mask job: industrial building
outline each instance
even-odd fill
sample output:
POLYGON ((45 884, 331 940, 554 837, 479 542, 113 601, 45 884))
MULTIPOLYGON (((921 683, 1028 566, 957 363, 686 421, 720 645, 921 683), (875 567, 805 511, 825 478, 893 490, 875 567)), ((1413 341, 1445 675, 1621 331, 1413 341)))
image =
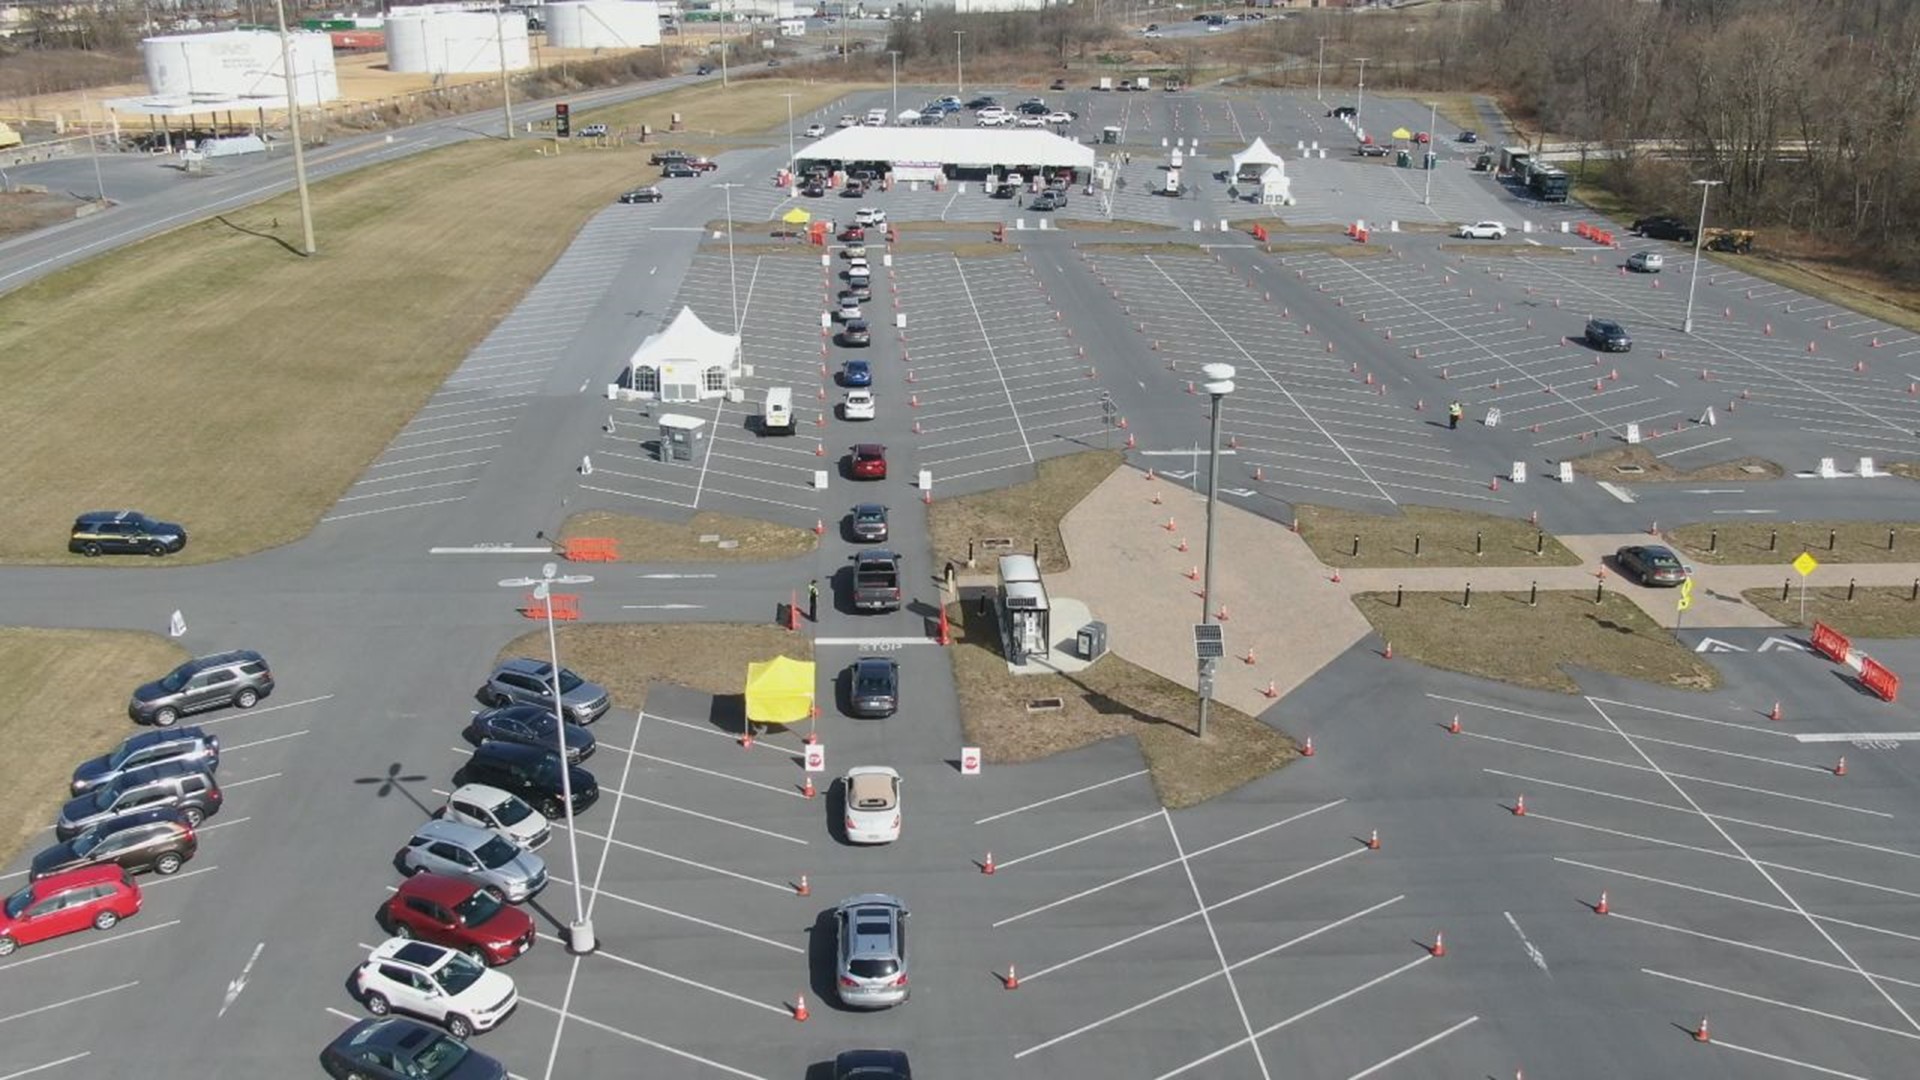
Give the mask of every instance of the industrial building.
POLYGON ((661 38, 660 4, 651 0, 569 0, 542 5, 548 44, 555 47, 595 49, 600 48, 619 49, 659 45, 661 38))
POLYGON ((449 74, 524 70, 532 65, 526 16, 516 12, 427 11, 419 13, 397 8, 384 24, 390 71, 406 73, 449 74))
POLYGON ((869 169, 890 174, 895 182, 930 181, 1014 172, 1044 176, 1070 172, 1079 178, 1092 172, 1096 156, 1093 148, 1041 129, 957 129, 942 127, 860 127, 843 128, 797 151, 794 168, 801 173, 818 164, 833 170, 869 169))

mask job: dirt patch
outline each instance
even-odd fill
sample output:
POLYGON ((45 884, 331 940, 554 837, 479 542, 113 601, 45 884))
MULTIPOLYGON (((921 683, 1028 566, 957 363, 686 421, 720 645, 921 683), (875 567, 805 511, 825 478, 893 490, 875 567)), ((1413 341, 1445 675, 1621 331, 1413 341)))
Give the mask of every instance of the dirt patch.
POLYGON ((559 532, 563 540, 584 537, 616 539, 621 563, 778 561, 815 550, 819 538, 810 530, 707 511, 698 512, 687 522, 677 523, 609 512, 595 511, 576 514, 566 521, 559 532))
POLYGON ((983 617, 971 598, 948 609, 955 639, 951 653, 966 737, 990 762, 1011 763, 1033 761, 1112 738, 1137 738, 1162 805, 1176 809, 1192 806, 1235 789, 1281 767, 1298 755, 1292 741, 1254 718, 1215 703, 1204 742, 1193 736, 1198 701, 1193 692, 1110 653, 1085 670, 1069 675, 1016 676, 1008 673, 991 615, 983 617), (1057 697, 1061 708, 1029 713, 1027 702, 1057 697))
POLYGON ((1556 539, 1524 521, 1448 509, 1408 506, 1396 517, 1302 503, 1294 509, 1302 537, 1323 564, 1345 568, 1395 568, 1467 566, 1563 566, 1580 564, 1579 558, 1556 539))
POLYGON ((1797 584, 1788 590, 1787 599, 1782 600, 1782 590, 1777 588, 1749 589, 1741 594, 1747 602, 1783 624, 1809 626, 1818 621, 1852 638, 1873 639, 1920 637, 1920 602, 1913 587, 1860 587, 1849 597, 1849 588, 1842 586, 1806 589, 1805 616, 1802 620, 1801 590, 1797 584))
POLYGON ((1771 523, 1743 522, 1696 523, 1666 530, 1663 535, 1695 562, 1715 564, 1787 564, 1804 550, 1821 563, 1871 563, 1920 562, 1920 526, 1907 522, 1788 521, 1771 523))
POLYGON ((1777 478, 1784 475, 1784 469, 1776 463, 1755 457, 1742 457, 1689 469, 1676 468, 1659 459, 1646 445, 1621 445, 1570 460, 1576 473, 1600 480, 1638 483, 1659 482, 1752 481, 1777 478))
POLYGON ((39 838, 51 844, 51 834, 39 836, 69 797, 68 778, 81 761, 105 752, 138 730, 126 716, 126 696, 137 682, 158 677, 188 657, 186 651, 156 635, 128 632, 0 628, 0 692, 9 705, 0 719, 0 738, 5 741, 13 781, 0 788, 0 864, 11 864, 22 849, 39 838))
MULTIPOLYGON (((806 661, 813 661, 812 637, 766 625, 712 624, 567 625, 556 630, 561 664, 606 687, 618 708, 639 710, 654 682, 668 683, 715 695, 742 695, 748 664, 783 655, 806 661)), ((529 632, 511 642, 498 654, 501 659, 518 656, 548 657, 545 630, 529 632)))
POLYGON ((1501 244, 1443 243, 1437 246, 1441 252, 1450 255, 1463 255, 1492 258, 1533 257, 1537 256, 1556 257, 1564 256, 1569 253, 1557 246, 1509 245, 1501 244))
POLYGON ((1611 591, 1596 605, 1592 592, 1542 591, 1537 606, 1529 606, 1527 593, 1475 593, 1469 609, 1459 593, 1406 593, 1403 606, 1396 607, 1394 593, 1365 593, 1354 596, 1355 606, 1393 648, 1395 658, 1527 687, 1575 694, 1579 686, 1565 668, 1576 667, 1681 689, 1704 690, 1719 686, 1719 675, 1627 598, 1611 591))
POLYGON ((25 190, 0 193, 0 239, 31 232, 58 222, 72 219, 79 204, 71 197, 43 192, 25 190))
POLYGON ((1059 530, 1059 521, 1122 464, 1123 456, 1119 451, 1088 451, 1039 462, 1034 480, 998 490, 935 501, 928 515, 936 565, 948 560, 964 565, 971 548, 977 561, 986 566, 998 554, 1033 552, 1037 544, 1040 568, 1048 573, 1066 570, 1070 565, 1059 530), (1011 541, 1011 547, 989 549, 980 542, 991 538, 1011 541))

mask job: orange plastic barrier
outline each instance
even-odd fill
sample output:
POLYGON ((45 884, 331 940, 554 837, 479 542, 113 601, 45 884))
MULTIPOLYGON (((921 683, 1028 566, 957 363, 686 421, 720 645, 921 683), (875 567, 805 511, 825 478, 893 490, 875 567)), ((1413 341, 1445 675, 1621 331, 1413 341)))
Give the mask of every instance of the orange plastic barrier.
MULTIPOLYGON (((565 594, 553 593, 551 597, 552 618, 557 621, 574 621, 579 619, 579 596, 575 594, 565 594)), ((527 593, 520 613, 525 617, 531 619, 544 619, 547 614, 547 601, 533 593, 527 593)))
POLYGON ((610 562, 618 560, 618 544, 616 538, 588 537, 567 539, 562 556, 568 561, 583 562, 610 562))
POLYGON ((1257 224, 1252 227, 1251 234, 1257 241, 1266 242, 1269 238, 1268 230, 1263 226, 1257 224))
POLYGON ((1870 658, 1864 658, 1860 675, 1862 684, 1886 702, 1891 703, 1896 700, 1900 681, 1896 674, 1870 658))
POLYGON ((1846 636, 1820 622, 1816 622, 1813 629, 1812 642, 1814 649, 1822 655, 1837 663, 1846 663, 1850 654, 1850 641, 1846 636))

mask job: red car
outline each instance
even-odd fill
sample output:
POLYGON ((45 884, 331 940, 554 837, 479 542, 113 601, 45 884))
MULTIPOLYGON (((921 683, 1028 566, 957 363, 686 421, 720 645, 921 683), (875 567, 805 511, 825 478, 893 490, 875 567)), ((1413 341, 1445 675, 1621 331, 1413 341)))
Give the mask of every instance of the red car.
POLYGON ((847 227, 839 234, 838 239, 843 242, 862 242, 865 238, 865 228, 856 225, 847 227))
POLYGON ((850 449, 850 475, 856 479, 885 479, 887 475, 887 464, 884 446, 877 444, 857 444, 850 449))
POLYGON ((462 951, 479 963, 496 967, 517 958, 532 947, 536 938, 533 920, 523 911, 495 897, 489 890, 462 880, 434 874, 419 874, 404 881, 381 912, 385 928, 395 936, 414 938, 462 951))
POLYGON ((140 910, 142 899, 141 891, 119 864, 105 864, 54 874, 34 881, 7 897, 0 912, 0 957, 13 953, 18 947, 87 929, 107 930, 140 910))
POLYGON ((715 170, 719 167, 715 161, 702 157, 689 157, 686 163, 698 172, 706 172, 715 170))

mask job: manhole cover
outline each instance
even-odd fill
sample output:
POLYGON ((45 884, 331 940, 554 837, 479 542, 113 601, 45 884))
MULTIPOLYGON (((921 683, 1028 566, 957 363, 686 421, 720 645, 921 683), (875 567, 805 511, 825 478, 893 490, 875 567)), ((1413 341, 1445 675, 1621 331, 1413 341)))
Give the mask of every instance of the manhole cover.
POLYGON ((1026 705, 1026 710, 1031 713, 1061 710, 1064 706, 1063 699, 1056 697, 1030 700, 1026 705))
POLYGON ((1644 474, 1646 470, 1643 466, 1631 464, 1613 466, 1615 472, 1622 475, 1637 475, 1644 474))

